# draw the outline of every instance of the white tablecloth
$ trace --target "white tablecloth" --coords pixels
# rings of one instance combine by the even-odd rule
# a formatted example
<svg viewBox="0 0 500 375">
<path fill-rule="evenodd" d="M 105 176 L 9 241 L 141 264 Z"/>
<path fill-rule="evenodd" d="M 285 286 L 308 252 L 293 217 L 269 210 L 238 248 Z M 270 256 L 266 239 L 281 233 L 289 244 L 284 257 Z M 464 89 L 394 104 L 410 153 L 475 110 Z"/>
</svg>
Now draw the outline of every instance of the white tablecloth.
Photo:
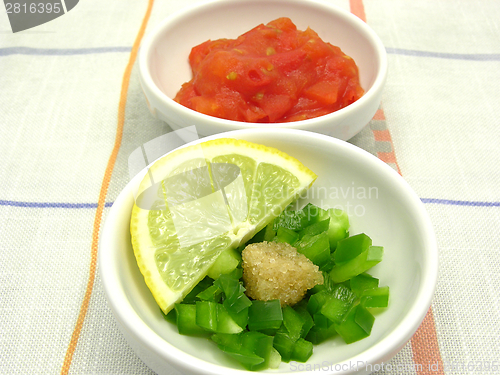
<svg viewBox="0 0 500 375">
<path fill-rule="evenodd" d="M 141 91 L 132 47 L 138 45 L 142 24 L 146 32 L 164 17 L 197 1 L 150 0 L 95 1 L 85 0 L 63 16 L 45 24 L 13 34 L 5 11 L 0 18 L 0 374 L 147 374 L 151 373 L 125 342 L 105 300 L 96 262 L 100 226 L 115 198 L 128 181 L 127 159 L 131 152 L 145 142 L 170 131 L 169 126 L 150 116 Z M 390 363 L 393 370 L 381 369 L 377 374 L 490 374 L 500 371 L 500 310 L 498 289 L 500 285 L 500 104 L 500 1 L 437 0 L 401 1 L 392 0 L 328 0 L 362 17 L 380 36 L 388 52 L 389 74 L 380 109 L 369 125 L 350 141 L 378 156 L 398 170 L 423 200 L 437 233 L 441 272 L 432 306 L 420 330 Z M 153 6 L 148 20 L 148 6 Z"/>
</svg>

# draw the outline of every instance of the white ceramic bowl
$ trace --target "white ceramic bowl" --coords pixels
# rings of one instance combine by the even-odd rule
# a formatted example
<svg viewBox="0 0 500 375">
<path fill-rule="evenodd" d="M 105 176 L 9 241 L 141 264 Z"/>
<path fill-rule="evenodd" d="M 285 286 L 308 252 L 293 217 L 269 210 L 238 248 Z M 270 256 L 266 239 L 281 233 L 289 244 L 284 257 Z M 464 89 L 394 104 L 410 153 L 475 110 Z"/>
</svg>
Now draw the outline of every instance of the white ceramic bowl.
<svg viewBox="0 0 500 375">
<path fill-rule="evenodd" d="M 313 354 L 307 363 L 311 366 L 320 366 L 324 374 L 367 374 L 377 364 L 388 361 L 404 346 L 418 328 L 430 305 L 437 278 L 438 262 L 437 249 L 431 222 L 421 201 L 404 180 L 394 170 L 372 155 L 344 141 L 316 133 L 297 130 L 269 128 L 240 130 L 201 139 L 228 137 L 242 139 L 275 147 L 297 158 L 319 176 L 305 199 L 324 208 L 341 207 L 350 214 L 351 234 L 364 232 L 372 238 L 374 244 L 384 246 L 384 260 L 369 272 L 380 279 L 380 285 L 389 285 L 391 292 L 389 307 L 377 315 L 371 336 L 358 342 L 346 346 L 339 337 L 316 346 Z M 130 243 L 129 222 L 134 199 L 133 192 L 142 176 L 138 175 L 117 198 L 109 212 L 101 235 L 99 260 L 102 280 L 109 304 L 128 342 L 147 365 L 159 374 L 169 373 L 174 368 L 186 374 L 202 374 L 227 375 L 249 373 L 239 369 L 209 340 L 179 335 L 175 326 L 164 320 L 138 269 Z M 293 363 L 282 363 L 280 368 L 271 372 L 290 374 L 305 368 Z"/>
<path fill-rule="evenodd" d="M 299 30 L 305 30 L 309 25 L 324 40 L 338 46 L 358 64 L 361 85 L 365 91 L 364 96 L 354 103 L 336 112 L 317 118 L 289 123 L 273 124 L 272 127 L 292 128 L 318 132 L 346 140 L 358 133 L 371 119 L 380 105 L 382 90 L 386 80 L 387 66 L 386 51 L 379 38 L 371 28 L 357 17 L 342 9 L 326 3 L 309 0 L 220 0 L 201 4 L 170 16 L 154 28 L 143 40 L 139 54 L 139 71 L 141 84 L 150 109 L 154 116 L 168 123 L 174 130 L 187 126 L 196 125 L 200 134 L 204 136 L 237 129 L 269 127 L 269 124 L 248 123 L 221 119 L 199 113 L 176 103 L 173 99 L 183 83 L 192 79 L 188 58 L 191 48 L 209 39 L 229 38 L 233 39 L 256 26 L 284 16 L 289 17 L 297 26 Z"/>
</svg>

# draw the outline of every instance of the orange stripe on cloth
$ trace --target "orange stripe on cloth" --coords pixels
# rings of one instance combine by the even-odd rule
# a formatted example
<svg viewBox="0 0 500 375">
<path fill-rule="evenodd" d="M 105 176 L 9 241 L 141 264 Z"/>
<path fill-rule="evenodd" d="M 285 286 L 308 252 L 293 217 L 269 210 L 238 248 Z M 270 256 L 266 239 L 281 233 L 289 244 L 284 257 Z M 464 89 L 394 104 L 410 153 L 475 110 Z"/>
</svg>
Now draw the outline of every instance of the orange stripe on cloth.
<svg viewBox="0 0 500 375">
<path fill-rule="evenodd" d="M 443 365 L 439 347 L 435 324 L 432 309 L 432 307 L 430 307 L 423 321 L 411 340 L 413 359 L 418 374 L 427 375 L 444 375 Z M 390 141 L 392 152 L 378 152 L 377 157 L 387 163 L 394 163 L 399 174 L 401 173 L 396 157 L 392 140 L 389 129 L 380 131 L 373 130 L 376 141 Z M 351 12 L 366 22 L 366 16 L 364 8 L 363 0 L 350 0 L 350 8 Z M 383 110 L 379 108 L 373 119 L 376 120 L 385 120 L 385 116 Z"/>
<path fill-rule="evenodd" d="M 373 118 L 373 120 L 385 120 L 385 115 L 382 109 L 378 109 L 375 114 Z"/>
<path fill-rule="evenodd" d="M 362 20 L 366 22 L 366 18 L 363 1 L 361 0 L 351 0 L 349 1 L 350 5 L 350 10 L 351 12 Z"/>
<path fill-rule="evenodd" d="M 391 142 L 392 144 L 392 139 L 390 133 L 388 129 L 383 129 L 385 130 L 372 130 L 374 137 L 375 141 L 387 142 Z"/>
<path fill-rule="evenodd" d="M 94 284 L 97 264 L 98 247 L 100 230 L 106 198 L 112 174 L 121 144 L 125 119 L 125 110 L 129 85 L 132 69 L 136 59 L 140 44 L 144 34 L 153 6 L 154 0 L 149 0 L 147 9 L 132 48 L 128 63 L 123 76 L 122 81 L 117 120 L 117 127 L 114 145 L 106 167 L 99 195 L 94 221 L 91 248 L 91 257 L 88 282 L 87 286 L 70 342 L 68 346 L 61 370 L 61 374 L 67 374 L 71 366 L 72 361 L 88 309 Z"/>
<path fill-rule="evenodd" d="M 416 364 L 417 373 L 425 375 L 444 375 L 443 363 L 440 354 L 432 309 L 430 307 L 421 325 L 411 340 L 414 364 Z"/>
</svg>

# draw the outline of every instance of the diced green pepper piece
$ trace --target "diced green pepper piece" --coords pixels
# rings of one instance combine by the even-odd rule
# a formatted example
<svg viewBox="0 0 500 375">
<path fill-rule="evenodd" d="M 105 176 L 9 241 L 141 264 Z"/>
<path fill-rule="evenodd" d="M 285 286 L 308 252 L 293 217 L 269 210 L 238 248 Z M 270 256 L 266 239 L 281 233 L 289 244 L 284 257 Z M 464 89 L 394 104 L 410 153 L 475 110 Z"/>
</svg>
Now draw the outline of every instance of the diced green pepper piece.
<svg viewBox="0 0 500 375">
<path fill-rule="evenodd" d="M 327 263 L 330 259 L 330 248 L 327 234 L 324 232 L 314 236 L 305 236 L 299 241 L 295 245 L 297 251 L 303 254 L 315 264 L 320 267 Z"/>
<path fill-rule="evenodd" d="M 193 304 L 196 302 L 198 294 L 213 284 L 213 280 L 208 277 L 206 277 L 200 281 L 197 285 L 195 285 L 191 292 L 186 295 L 182 301 L 182 303 L 187 304 Z"/>
<path fill-rule="evenodd" d="M 327 232 L 329 239 L 331 251 L 335 250 L 339 241 L 343 239 L 348 237 L 349 233 L 348 231 L 350 226 L 348 216 L 346 212 L 340 209 L 335 208 L 331 208 L 327 210 L 327 216 L 329 217 L 329 227 Z M 323 219 L 326 216 L 326 215 L 323 215 Z"/>
<path fill-rule="evenodd" d="M 333 282 L 338 283 L 348 280 L 368 270 L 380 262 L 383 256 L 383 248 L 379 246 L 369 246 L 368 250 L 364 251 L 354 258 L 348 261 L 335 265 L 329 274 Z"/>
<path fill-rule="evenodd" d="M 272 358 L 273 346 L 273 336 L 269 336 L 264 334 L 260 332 L 251 331 L 249 332 L 244 332 L 242 335 L 242 347 L 247 348 L 258 356 L 265 360 L 260 364 L 254 365 L 249 368 L 253 371 L 266 369 L 270 366 L 270 362 Z"/>
<path fill-rule="evenodd" d="M 176 317 L 176 321 L 179 334 L 187 335 L 192 336 L 208 336 L 209 333 L 201 327 L 196 323 L 196 304 L 175 304 Z"/>
<path fill-rule="evenodd" d="M 338 334 L 337 333 L 334 326 L 333 323 L 330 327 L 326 328 L 322 328 L 315 326 L 312 327 L 305 338 L 309 341 L 313 343 L 315 345 L 319 344 L 332 337 L 333 337 Z"/>
<path fill-rule="evenodd" d="M 320 312 L 319 312 L 313 315 L 313 317 L 314 325 L 319 328 L 329 328 L 333 323 L 332 321 L 323 314 Z"/>
<path fill-rule="evenodd" d="M 296 341 L 292 340 L 287 332 L 282 332 L 278 331 L 274 337 L 273 345 L 276 350 L 280 353 L 282 361 L 289 362 L 292 354 L 292 352 L 295 342 Z"/>
<path fill-rule="evenodd" d="M 274 221 L 273 229 L 276 230 L 280 227 L 284 227 L 295 231 L 299 231 L 316 222 L 319 221 L 320 215 L 326 211 L 310 203 L 300 210 L 293 210 L 289 207 L 282 212 Z"/>
<path fill-rule="evenodd" d="M 300 337 L 305 338 L 310 330 L 314 325 L 314 322 L 312 317 L 307 310 L 307 305 L 306 305 L 304 300 L 297 304 L 293 307 L 296 312 L 301 316 L 304 322 L 301 332 Z"/>
<path fill-rule="evenodd" d="M 271 347 L 268 363 L 268 367 L 271 369 L 277 369 L 280 365 L 282 361 L 282 359 L 280 353 L 273 347 Z"/>
<path fill-rule="evenodd" d="M 167 315 L 162 311 L 164 310 L 159 309 L 164 319 L 169 322 L 173 324 L 176 324 L 176 314 L 175 309 L 170 310 Z"/>
<path fill-rule="evenodd" d="M 223 304 L 209 301 L 196 301 L 196 324 L 202 328 L 208 331 L 217 333 L 234 334 L 241 332 L 243 329 L 232 317 L 226 309 Z"/>
<path fill-rule="evenodd" d="M 202 292 L 198 293 L 196 297 L 200 300 L 218 302 L 222 301 L 221 300 L 222 294 L 222 290 L 219 285 L 217 285 L 213 284 L 204 290 Z"/>
<path fill-rule="evenodd" d="M 233 334 L 241 332 L 246 325 L 247 318 L 247 310 L 242 310 L 239 314 L 235 314 L 236 319 L 234 319 L 232 314 L 227 310 L 224 304 L 217 304 L 217 326 L 216 333 L 226 333 Z"/>
<path fill-rule="evenodd" d="M 243 272 L 242 268 L 239 267 L 226 274 L 227 276 L 237 280 L 240 280 L 242 276 Z"/>
<path fill-rule="evenodd" d="M 322 307 L 325 303 L 331 297 L 329 293 L 325 288 L 324 290 L 322 290 L 317 293 L 311 295 L 307 303 L 307 310 L 311 316 L 313 316 L 320 311 Z"/>
<path fill-rule="evenodd" d="M 371 332 L 375 319 L 375 318 L 364 306 L 360 305 L 359 305 L 356 310 L 354 318 L 355 322 L 370 336 Z"/>
<path fill-rule="evenodd" d="M 312 224 L 306 227 L 302 230 L 299 233 L 299 238 L 301 238 L 305 236 L 305 235 L 314 236 L 327 231 L 329 227 L 330 218 L 325 219 L 327 220 L 322 220 Z"/>
<path fill-rule="evenodd" d="M 269 242 L 273 240 L 273 239 L 276 235 L 276 230 L 272 227 L 274 226 L 274 222 L 273 221 L 270 223 L 253 236 L 247 243 L 248 244 L 261 242 L 265 241 Z"/>
<path fill-rule="evenodd" d="M 340 264 L 351 260 L 355 258 L 362 253 L 368 250 L 372 243 L 372 239 L 363 233 L 360 234 L 354 235 L 346 238 L 338 242 L 337 247 L 334 253 L 334 259 L 336 264 Z"/>
<path fill-rule="evenodd" d="M 266 360 L 264 358 L 256 354 L 249 348 L 243 345 L 243 337 L 244 333 L 239 334 L 215 334 L 210 337 L 218 345 L 219 349 L 235 359 L 242 364 L 245 368 L 250 370 L 258 366 L 263 364 Z"/>
<path fill-rule="evenodd" d="M 248 314 L 249 308 L 247 307 L 243 309 L 238 312 L 236 312 L 232 310 L 227 308 L 227 301 L 223 301 L 225 302 L 223 304 L 229 314 L 236 324 L 238 324 L 241 328 L 245 329 L 247 327 L 248 321 Z"/>
<path fill-rule="evenodd" d="M 280 227 L 277 229 L 276 238 L 277 242 L 287 243 L 293 246 L 298 239 L 300 235 L 296 232 L 290 229 L 284 227 Z"/>
<path fill-rule="evenodd" d="M 196 301 L 196 324 L 206 330 L 213 332 L 217 332 L 217 309 L 218 303 L 209 301 Z"/>
<path fill-rule="evenodd" d="M 283 321 L 283 315 L 280 302 L 279 300 L 264 301 L 254 300 L 249 308 L 248 315 L 248 329 L 251 331 L 265 331 L 267 332 L 279 329 Z"/>
<path fill-rule="evenodd" d="M 241 334 L 226 334 L 218 333 L 210 336 L 210 339 L 216 343 L 224 346 L 229 347 L 237 348 L 241 347 Z"/>
<path fill-rule="evenodd" d="M 356 298 L 355 294 L 349 289 L 343 285 L 339 283 L 331 293 L 331 297 L 325 302 L 320 311 L 322 315 L 326 317 L 334 323 L 339 324 L 342 322 L 345 316 L 352 306 Z"/>
<path fill-rule="evenodd" d="M 366 332 L 365 328 L 361 327 L 356 321 L 356 312 L 360 305 L 354 305 L 351 309 L 347 314 L 345 318 L 341 324 L 334 324 L 335 329 L 347 344 L 358 341 L 369 336 L 369 333 Z"/>
<path fill-rule="evenodd" d="M 244 288 L 243 291 L 234 294 L 230 297 L 227 297 L 225 301 L 224 299 L 224 304 L 228 310 L 235 313 L 239 313 L 246 308 L 247 308 L 251 305 L 251 301 L 250 300 L 244 293 Z"/>
<path fill-rule="evenodd" d="M 389 286 L 382 287 L 373 289 L 364 290 L 361 296 L 361 305 L 368 308 L 383 308 L 388 307 L 389 297 Z"/>
<path fill-rule="evenodd" d="M 327 213 L 327 210 L 325 210 L 314 204 L 310 203 L 308 203 L 303 207 L 302 211 L 304 212 L 308 219 L 309 224 L 307 225 L 310 225 L 319 221 L 323 219 Z"/>
<path fill-rule="evenodd" d="M 324 262 L 320 268 L 320 272 L 321 271 L 325 273 L 329 273 L 332 270 L 335 265 L 333 254 L 330 254 L 330 256 L 326 262 Z"/>
<path fill-rule="evenodd" d="M 306 340 L 302 338 L 299 338 L 295 343 L 292 352 L 291 356 L 291 360 L 293 360 L 299 362 L 306 362 L 311 356 L 313 352 L 313 345 L 311 342 Z"/>
<path fill-rule="evenodd" d="M 227 274 L 237 268 L 241 261 L 241 255 L 235 249 L 229 248 L 229 249 L 222 251 L 208 271 L 206 275 L 215 280 L 219 278 L 223 274 Z"/>
<path fill-rule="evenodd" d="M 379 280 L 366 273 L 362 273 L 350 279 L 350 286 L 352 291 L 359 297 L 362 295 L 365 290 L 370 289 L 377 288 L 379 284 Z"/>
<path fill-rule="evenodd" d="M 251 305 L 251 302 L 248 298 L 244 293 L 245 289 L 239 280 L 234 278 L 227 274 L 222 274 L 213 284 L 218 286 L 222 289 L 224 293 L 226 298 L 224 302 L 227 309 L 232 312 L 237 313 Z"/>
<path fill-rule="evenodd" d="M 290 306 L 284 306 L 282 310 L 283 318 L 283 325 L 286 329 L 291 339 L 295 341 L 301 337 L 302 328 L 306 322 L 304 318 Z"/>
<path fill-rule="evenodd" d="M 273 228 L 274 231 L 277 231 L 279 227 L 283 227 L 291 230 L 298 231 L 304 228 L 307 224 L 307 218 L 305 213 L 301 210 L 292 210 L 287 208 L 277 217 L 275 218 Z"/>
</svg>

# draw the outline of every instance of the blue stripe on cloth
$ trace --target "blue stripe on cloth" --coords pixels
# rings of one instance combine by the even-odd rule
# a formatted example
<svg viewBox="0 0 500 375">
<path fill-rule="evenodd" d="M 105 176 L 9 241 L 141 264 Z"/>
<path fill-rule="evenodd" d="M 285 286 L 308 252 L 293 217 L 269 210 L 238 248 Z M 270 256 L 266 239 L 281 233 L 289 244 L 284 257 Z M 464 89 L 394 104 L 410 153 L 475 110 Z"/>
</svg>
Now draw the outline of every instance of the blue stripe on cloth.
<svg viewBox="0 0 500 375">
<path fill-rule="evenodd" d="M 132 47 L 112 46 L 109 47 L 81 48 L 69 48 L 65 49 L 47 48 L 15 47 L 10 47 L 0 48 L 0 56 L 6 56 L 18 54 L 25 55 L 37 55 L 60 56 L 79 55 L 96 54 L 103 53 L 130 52 Z"/>
<path fill-rule="evenodd" d="M 4 200 L 0 200 L 0 206 L 10 206 L 28 208 L 60 208 L 75 209 L 88 208 L 93 209 L 97 208 L 97 203 L 76 203 L 54 202 L 34 202 L 20 201 Z M 104 207 L 111 207 L 114 202 L 106 202 Z"/>
<path fill-rule="evenodd" d="M 431 57 L 448 59 L 461 60 L 484 61 L 500 61 L 500 54 L 470 54 L 450 53 L 434 52 L 428 51 L 410 50 L 406 49 L 394 48 L 387 47 L 386 49 L 387 53 L 392 54 L 412 56 L 423 57 Z"/>
<path fill-rule="evenodd" d="M 56 208 L 79 209 L 93 209 L 97 208 L 97 203 L 76 203 L 54 202 L 32 202 L 22 201 L 0 200 L 0 206 L 9 206 L 29 208 Z M 486 207 L 500 207 L 500 202 L 476 201 L 451 200 L 447 199 L 429 198 L 421 198 L 421 201 L 426 204 L 437 204 L 461 206 Z M 114 202 L 106 202 L 104 207 L 111 207 Z"/>
<path fill-rule="evenodd" d="M 426 198 L 421 198 L 421 202 L 429 204 L 438 204 L 451 205 L 464 206 L 487 207 L 500 207 L 500 202 L 475 201 L 450 200 L 448 199 Z"/>
<path fill-rule="evenodd" d="M 120 46 L 110 46 L 108 47 L 78 48 L 68 48 L 64 49 L 48 48 L 14 47 L 8 47 L 0 48 L 0 57 L 18 54 L 25 55 L 39 55 L 58 56 L 81 55 L 105 53 L 115 53 L 130 52 L 132 47 Z M 413 50 L 387 47 L 386 49 L 387 53 L 401 55 L 423 57 L 430 57 L 460 60 L 485 61 L 500 61 L 500 54 L 470 54 L 448 53 Z"/>
</svg>

